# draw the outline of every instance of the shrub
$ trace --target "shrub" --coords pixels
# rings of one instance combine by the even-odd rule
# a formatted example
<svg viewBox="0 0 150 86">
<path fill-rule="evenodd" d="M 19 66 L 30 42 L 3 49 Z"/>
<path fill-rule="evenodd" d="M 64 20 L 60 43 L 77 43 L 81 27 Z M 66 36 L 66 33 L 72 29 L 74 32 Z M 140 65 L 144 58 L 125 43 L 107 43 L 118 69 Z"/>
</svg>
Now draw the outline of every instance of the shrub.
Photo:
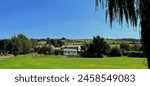
<svg viewBox="0 0 150 86">
<path fill-rule="evenodd" d="M 54 54 L 57 55 L 61 54 L 60 53 L 60 51 L 58 50 L 54 50 Z"/>
<path fill-rule="evenodd" d="M 130 48 L 129 44 L 125 43 L 121 43 L 120 45 L 120 49 L 122 49 L 128 51 L 130 50 Z"/>
<path fill-rule="evenodd" d="M 52 46 L 48 45 L 45 45 L 39 48 L 38 49 L 38 53 L 41 54 L 53 54 L 54 50 Z"/>
<path fill-rule="evenodd" d="M 14 56 L 18 56 L 20 54 L 16 51 L 14 51 L 13 54 Z"/>
<path fill-rule="evenodd" d="M 141 46 L 138 44 L 132 44 L 134 45 L 130 48 L 134 51 L 140 51 Z"/>
<path fill-rule="evenodd" d="M 127 51 L 123 49 L 121 49 L 122 54 L 123 56 L 127 56 Z"/>
<path fill-rule="evenodd" d="M 131 51 L 133 52 L 128 52 L 127 55 L 129 57 L 144 57 L 144 56 L 143 52 L 137 51 Z"/>
<path fill-rule="evenodd" d="M 110 54 L 110 56 L 122 56 L 122 53 L 120 49 L 116 47 L 114 48 L 112 48 Z"/>
</svg>

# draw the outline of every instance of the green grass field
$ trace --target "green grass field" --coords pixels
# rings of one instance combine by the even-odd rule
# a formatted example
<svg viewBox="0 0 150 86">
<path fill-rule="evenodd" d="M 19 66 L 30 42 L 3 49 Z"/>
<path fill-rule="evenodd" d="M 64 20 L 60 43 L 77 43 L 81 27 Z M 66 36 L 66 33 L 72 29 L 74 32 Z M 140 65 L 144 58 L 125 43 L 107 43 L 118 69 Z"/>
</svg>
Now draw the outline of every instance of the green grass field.
<svg viewBox="0 0 150 86">
<path fill-rule="evenodd" d="M 45 56 L 37 56 L 29 55 L 25 55 L 23 56 L 13 57 L 5 59 L 1 59 L 0 62 L 0 68 L 3 69 L 36 69 L 147 69 L 146 63 L 147 65 L 147 63 L 145 58 L 135 58 L 121 57 L 117 57 L 111 58 L 113 57 L 96 58 L 71 58 L 60 56 L 51 56 L 53 55 Z"/>
</svg>

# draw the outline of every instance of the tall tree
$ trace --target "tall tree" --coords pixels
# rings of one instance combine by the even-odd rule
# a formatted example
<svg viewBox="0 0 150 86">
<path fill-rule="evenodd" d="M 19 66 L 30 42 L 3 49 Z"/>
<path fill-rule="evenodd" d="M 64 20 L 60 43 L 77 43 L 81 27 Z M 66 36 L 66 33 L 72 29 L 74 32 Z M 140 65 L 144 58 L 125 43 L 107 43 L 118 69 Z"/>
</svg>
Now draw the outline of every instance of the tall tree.
<svg viewBox="0 0 150 86">
<path fill-rule="evenodd" d="M 93 40 L 90 44 L 86 45 L 85 44 L 84 51 L 83 55 L 90 57 L 103 57 L 103 55 L 107 54 L 110 49 L 110 46 L 106 43 L 104 39 L 99 36 L 95 36 L 97 37 L 93 37 Z"/>
<path fill-rule="evenodd" d="M 30 52 L 31 50 L 31 46 L 32 48 L 30 40 L 24 35 L 23 34 L 19 34 L 18 37 L 18 41 L 20 44 L 21 51 L 19 52 L 22 54 L 26 54 Z"/>
<path fill-rule="evenodd" d="M 19 46 L 20 46 L 18 42 L 18 38 L 15 36 L 14 35 L 11 39 L 12 43 L 12 47 L 13 45 L 12 50 L 12 55 L 13 53 L 15 57 L 16 56 L 19 54 L 20 50 Z"/>
<path fill-rule="evenodd" d="M 31 50 L 31 46 L 32 48 L 30 40 L 24 35 L 22 34 L 17 35 L 19 36 L 14 36 L 11 38 L 12 46 L 12 52 L 14 55 L 23 54 L 28 54 Z"/>
<path fill-rule="evenodd" d="M 109 18 L 111 26 L 112 26 L 112 23 L 116 18 L 119 22 L 119 24 L 122 24 L 124 20 L 124 17 L 127 24 L 131 24 L 133 27 L 137 27 L 135 26 L 140 25 L 141 29 L 141 33 L 143 49 L 146 57 L 147 57 L 148 65 L 149 69 L 150 67 L 150 41 L 148 37 L 150 37 L 150 16 L 149 18 L 150 13 L 149 8 L 150 10 L 150 0 L 96 0 L 96 6 L 98 9 L 99 5 L 103 8 L 105 7 L 106 9 L 106 17 L 109 16 Z"/>
</svg>

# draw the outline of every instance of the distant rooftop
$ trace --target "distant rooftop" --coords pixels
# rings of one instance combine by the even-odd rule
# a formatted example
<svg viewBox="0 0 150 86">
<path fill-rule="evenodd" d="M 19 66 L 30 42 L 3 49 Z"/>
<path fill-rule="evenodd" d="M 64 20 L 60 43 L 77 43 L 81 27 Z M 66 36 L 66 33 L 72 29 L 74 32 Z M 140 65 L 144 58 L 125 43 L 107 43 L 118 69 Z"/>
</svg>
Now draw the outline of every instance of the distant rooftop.
<svg viewBox="0 0 150 86">
<path fill-rule="evenodd" d="M 75 51 L 76 53 L 77 49 L 62 49 L 62 51 Z"/>
</svg>

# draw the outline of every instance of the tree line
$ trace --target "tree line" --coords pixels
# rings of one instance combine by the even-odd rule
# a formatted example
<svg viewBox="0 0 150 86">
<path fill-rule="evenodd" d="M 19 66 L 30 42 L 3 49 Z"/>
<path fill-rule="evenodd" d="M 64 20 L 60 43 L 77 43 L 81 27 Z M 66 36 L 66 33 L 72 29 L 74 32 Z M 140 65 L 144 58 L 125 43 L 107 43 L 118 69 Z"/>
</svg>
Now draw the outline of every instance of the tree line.
<svg viewBox="0 0 150 86">
<path fill-rule="evenodd" d="M 16 56 L 20 54 L 36 53 L 43 54 L 54 54 L 58 55 L 59 54 L 59 50 L 53 49 L 56 47 L 60 47 L 64 45 L 64 43 L 65 42 L 61 41 L 66 39 L 49 39 L 51 38 L 44 39 L 46 43 L 41 45 L 39 45 L 39 42 L 42 42 L 43 40 L 40 41 L 36 39 L 30 39 L 25 36 L 26 35 L 20 34 L 19 35 L 11 37 L 11 39 L 8 39 L 0 40 L 0 54 L 14 54 L 12 55 Z M 105 39 L 99 36 L 94 36 L 92 42 L 88 43 L 87 43 L 81 47 L 83 49 L 79 53 L 81 57 L 102 57 L 106 55 L 109 56 L 113 56 L 113 57 L 117 56 L 121 56 L 138 57 L 143 57 L 142 46 L 135 42 L 131 47 L 128 43 L 124 43 L 116 44 L 120 46 L 118 47 L 111 47 L 111 45 L 106 42 Z"/>
<path fill-rule="evenodd" d="M 113 57 L 119 56 L 123 56 L 136 57 L 144 57 L 142 50 L 142 46 L 139 44 L 135 42 L 132 42 L 135 44 L 132 44 L 132 46 L 127 43 L 123 42 L 119 44 L 117 45 L 119 46 L 112 47 L 104 40 L 105 39 L 99 36 L 95 36 L 97 37 L 93 37 L 93 41 L 91 43 L 87 44 L 86 43 L 83 47 L 82 45 L 82 49 L 81 56 L 86 57 L 102 57 L 106 55 L 107 56 L 112 56 L 110 57 L 114 56 Z"/>
<path fill-rule="evenodd" d="M 53 51 L 55 46 L 56 47 L 60 47 L 65 44 L 60 40 L 62 39 L 56 39 L 58 40 L 52 39 L 46 39 L 46 44 L 44 44 L 40 46 L 38 42 L 40 41 L 37 39 L 30 39 L 24 35 L 23 34 L 19 34 L 19 35 L 11 37 L 10 39 L 6 39 L 0 40 L 0 55 L 14 54 L 12 55 L 16 56 L 22 54 L 27 54 L 35 52 L 41 54 L 51 54 L 55 51 Z"/>
<path fill-rule="evenodd" d="M 37 45 L 37 42 L 34 40 L 29 40 L 25 35 L 21 34 L 20 34 L 16 36 L 14 36 L 10 39 L 8 39 L 0 40 L 0 53 L 3 54 L 1 53 L 6 54 L 13 54 L 15 56 L 21 54 L 27 54 L 31 52 L 33 48 Z"/>
</svg>

